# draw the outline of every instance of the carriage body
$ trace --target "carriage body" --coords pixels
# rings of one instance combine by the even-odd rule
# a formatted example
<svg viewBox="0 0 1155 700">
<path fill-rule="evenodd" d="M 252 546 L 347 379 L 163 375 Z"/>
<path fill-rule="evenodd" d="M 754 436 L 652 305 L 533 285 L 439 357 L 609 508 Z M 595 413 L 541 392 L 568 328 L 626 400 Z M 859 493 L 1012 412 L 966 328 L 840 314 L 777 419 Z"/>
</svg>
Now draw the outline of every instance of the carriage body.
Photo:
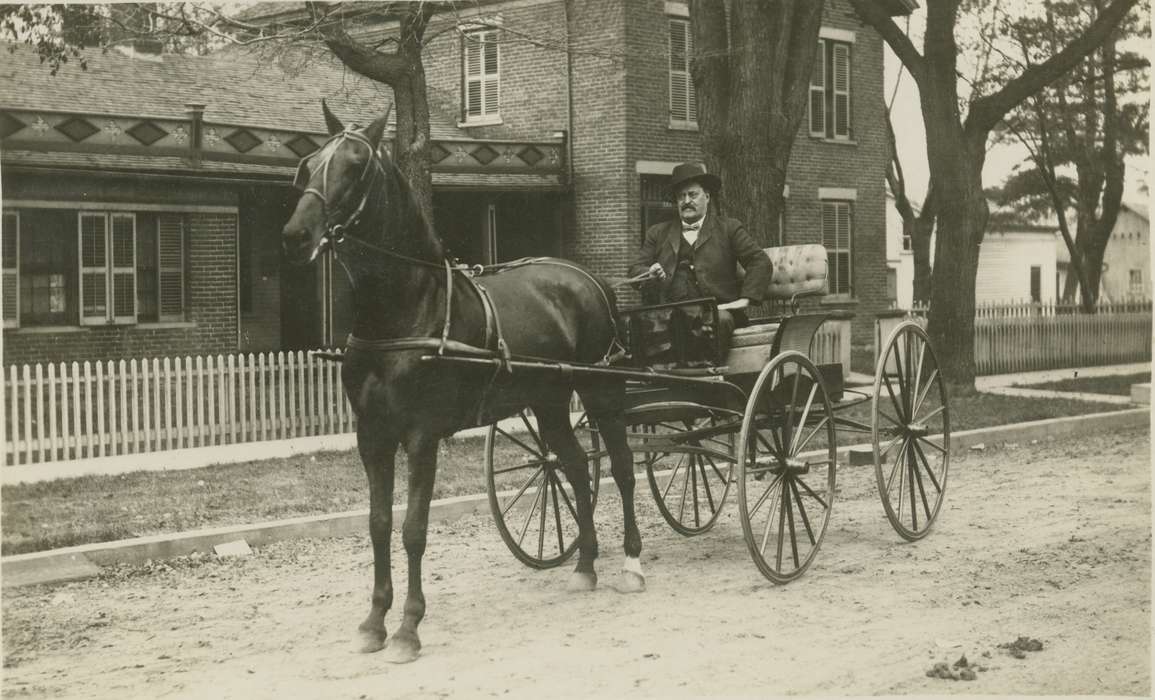
<svg viewBox="0 0 1155 700">
<path fill-rule="evenodd" d="M 949 419 L 944 388 L 934 354 L 921 327 L 911 321 L 900 325 L 886 342 L 872 386 L 848 387 L 841 363 L 817 363 L 812 355 L 816 335 L 833 314 L 820 310 L 799 311 L 802 300 L 827 293 L 827 253 L 822 245 L 810 244 L 765 249 L 774 266 L 765 296 L 778 315 L 735 330 L 729 348 L 719 347 L 714 333 L 718 311 L 712 298 L 640 307 L 621 311 L 628 353 L 622 364 L 635 372 L 626 382 L 625 418 L 636 466 L 644 472 L 659 511 L 672 528 L 687 537 L 704 533 L 716 525 L 731 491 L 736 491 L 744 540 L 757 567 L 768 578 L 780 584 L 798 577 L 812 564 L 823 538 L 833 505 L 838 464 L 838 433 L 860 434 L 871 443 L 877 483 L 888 520 L 905 540 L 925 537 L 942 504 L 949 458 Z M 496 479 L 503 469 L 493 460 L 511 434 L 494 427 L 487 442 L 487 472 L 492 510 L 506 544 L 527 565 L 543 568 L 565 561 L 570 533 L 563 531 L 564 508 L 555 494 L 552 513 L 546 491 L 529 499 L 535 488 Z M 582 417 L 577 422 L 596 486 L 604 458 L 595 427 Z M 547 444 L 528 448 L 525 462 L 547 482 L 551 454 Z M 544 544 L 557 540 L 548 557 Z M 521 416 L 532 436 L 530 418 Z"/>
</svg>

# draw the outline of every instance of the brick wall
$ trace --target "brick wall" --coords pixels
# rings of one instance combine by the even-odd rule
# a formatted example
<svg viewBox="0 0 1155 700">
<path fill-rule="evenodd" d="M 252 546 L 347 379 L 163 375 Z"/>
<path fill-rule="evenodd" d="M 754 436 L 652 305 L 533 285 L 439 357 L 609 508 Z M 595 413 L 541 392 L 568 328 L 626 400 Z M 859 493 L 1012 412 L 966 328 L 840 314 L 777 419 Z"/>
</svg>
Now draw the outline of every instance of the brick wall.
<svg viewBox="0 0 1155 700">
<path fill-rule="evenodd" d="M 189 230 L 187 290 L 188 323 L 132 326 L 70 328 L 58 331 L 31 329 L 6 329 L 3 334 L 3 361 L 5 365 L 21 363 L 123 359 L 190 354 L 210 354 L 231 352 L 237 350 L 236 257 L 236 216 L 232 214 L 188 214 Z"/>
</svg>

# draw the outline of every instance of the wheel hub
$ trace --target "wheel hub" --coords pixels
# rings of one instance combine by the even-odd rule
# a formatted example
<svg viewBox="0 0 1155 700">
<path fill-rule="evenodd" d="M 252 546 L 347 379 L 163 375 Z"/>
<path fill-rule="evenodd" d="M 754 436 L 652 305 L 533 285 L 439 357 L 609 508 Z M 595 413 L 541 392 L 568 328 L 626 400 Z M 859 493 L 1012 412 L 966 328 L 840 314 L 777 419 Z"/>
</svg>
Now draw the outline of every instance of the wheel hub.
<svg viewBox="0 0 1155 700">
<path fill-rule="evenodd" d="M 923 423 L 911 423 L 906 426 L 906 430 L 908 434 L 914 437 L 924 437 L 928 435 L 930 431 L 927 425 Z"/>
</svg>

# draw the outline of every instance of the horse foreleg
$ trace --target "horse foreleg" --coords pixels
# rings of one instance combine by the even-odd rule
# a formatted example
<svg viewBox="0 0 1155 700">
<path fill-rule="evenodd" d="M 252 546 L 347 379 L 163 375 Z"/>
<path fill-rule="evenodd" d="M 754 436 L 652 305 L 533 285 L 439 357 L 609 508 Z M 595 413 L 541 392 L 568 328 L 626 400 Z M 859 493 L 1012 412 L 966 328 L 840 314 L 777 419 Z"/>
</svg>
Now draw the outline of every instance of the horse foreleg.
<svg viewBox="0 0 1155 700">
<path fill-rule="evenodd" d="M 396 441 L 382 436 L 379 428 L 368 428 L 369 421 L 364 421 L 358 427 L 358 449 L 368 478 L 370 501 L 369 527 L 374 556 L 374 583 L 369 614 L 359 626 L 361 651 L 366 653 L 380 651 L 385 645 L 387 635 L 384 619 L 392 605 L 393 593 L 390 556 L 396 447 Z"/>
<path fill-rule="evenodd" d="M 570 425 L 567 406 L 557 409 L 553 407 L 546 408 L 534 407 L 545 443 L 558 455 L 575 497 L 576 515 L 579 531 L 578 562 L 567 584 L 567 590 L 573 592 L 590 591 L 596 589 L 597 579 L 594 563 L 598 555 L 598 546 L 593 519 L 592 496 L 589 480 L 588 464 L 585 453 L 574 435 Z"/>
<path fill-rule="evenodd" d="M 605 443 L 610 457 L 612 474 L 622 498 L 624 539 L 623 545 L 625 560 L 613 587 L 620 592 L 629 593 L 645 591 L 645 580 L 640 561 L 640 555 L 642 547 L 640 532 L 637 524 L 634 500 L 635 479 L 632 455 L 627 441 L 625 424 L 620 416 L 597 418 L 596 423 L 600 434 Z"/>
<path fill-rule="evenodd" d="M 393 663 L 406 663 L 416 660 L 420 654 L 421 645 L 417 629 L 425 614 L 426 604 L 421 582 L 423 556 L 426 548 L 429 512 L 436 472 L 438 438 L 428 435 L 410 436 L 406 443 L 409 477 L 408 506 L 402 530 L 402 537 L 408 560 L 408 585 L 401 626 L 389 640 L 386 649 L 386 658 Z"/>
</svg>

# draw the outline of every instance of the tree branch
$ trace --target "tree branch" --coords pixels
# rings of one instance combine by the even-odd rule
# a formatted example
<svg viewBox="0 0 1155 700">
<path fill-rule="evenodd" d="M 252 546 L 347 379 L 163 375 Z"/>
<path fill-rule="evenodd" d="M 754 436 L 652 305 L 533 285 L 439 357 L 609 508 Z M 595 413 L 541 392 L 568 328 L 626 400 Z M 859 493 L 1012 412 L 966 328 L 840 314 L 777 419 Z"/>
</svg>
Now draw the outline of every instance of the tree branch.
<svg viewBox="0 0 1155 700">
<path fill-rule="evenodd" d="M 924 80 L 924 57 L 920 54 L 910 38 L 881 7 L 878 0 L 850 0 L 850 3 L 863 21 L 875 28 L 907 69 L 921 88 Z"/>
<path fill-rule="evenodd" d="M 1044 62 L 1030 67 L 1017 77 L 1009 81 L 999 91 L 973 101 L 966 120 L 965 129 L 972 133 L 985 133 L 993 129 L 1008 112 L 1028 97 L 1062 76 L 1073 68 L 1088 54 L 1106 41 L 1126 14 L 1137 4 L 1138 0 L 1115 0 L 1099 16 L 1086 31 L 1060 51 Z M 865 0 L 850 0 L 857 5 Z"/>
</svg>

